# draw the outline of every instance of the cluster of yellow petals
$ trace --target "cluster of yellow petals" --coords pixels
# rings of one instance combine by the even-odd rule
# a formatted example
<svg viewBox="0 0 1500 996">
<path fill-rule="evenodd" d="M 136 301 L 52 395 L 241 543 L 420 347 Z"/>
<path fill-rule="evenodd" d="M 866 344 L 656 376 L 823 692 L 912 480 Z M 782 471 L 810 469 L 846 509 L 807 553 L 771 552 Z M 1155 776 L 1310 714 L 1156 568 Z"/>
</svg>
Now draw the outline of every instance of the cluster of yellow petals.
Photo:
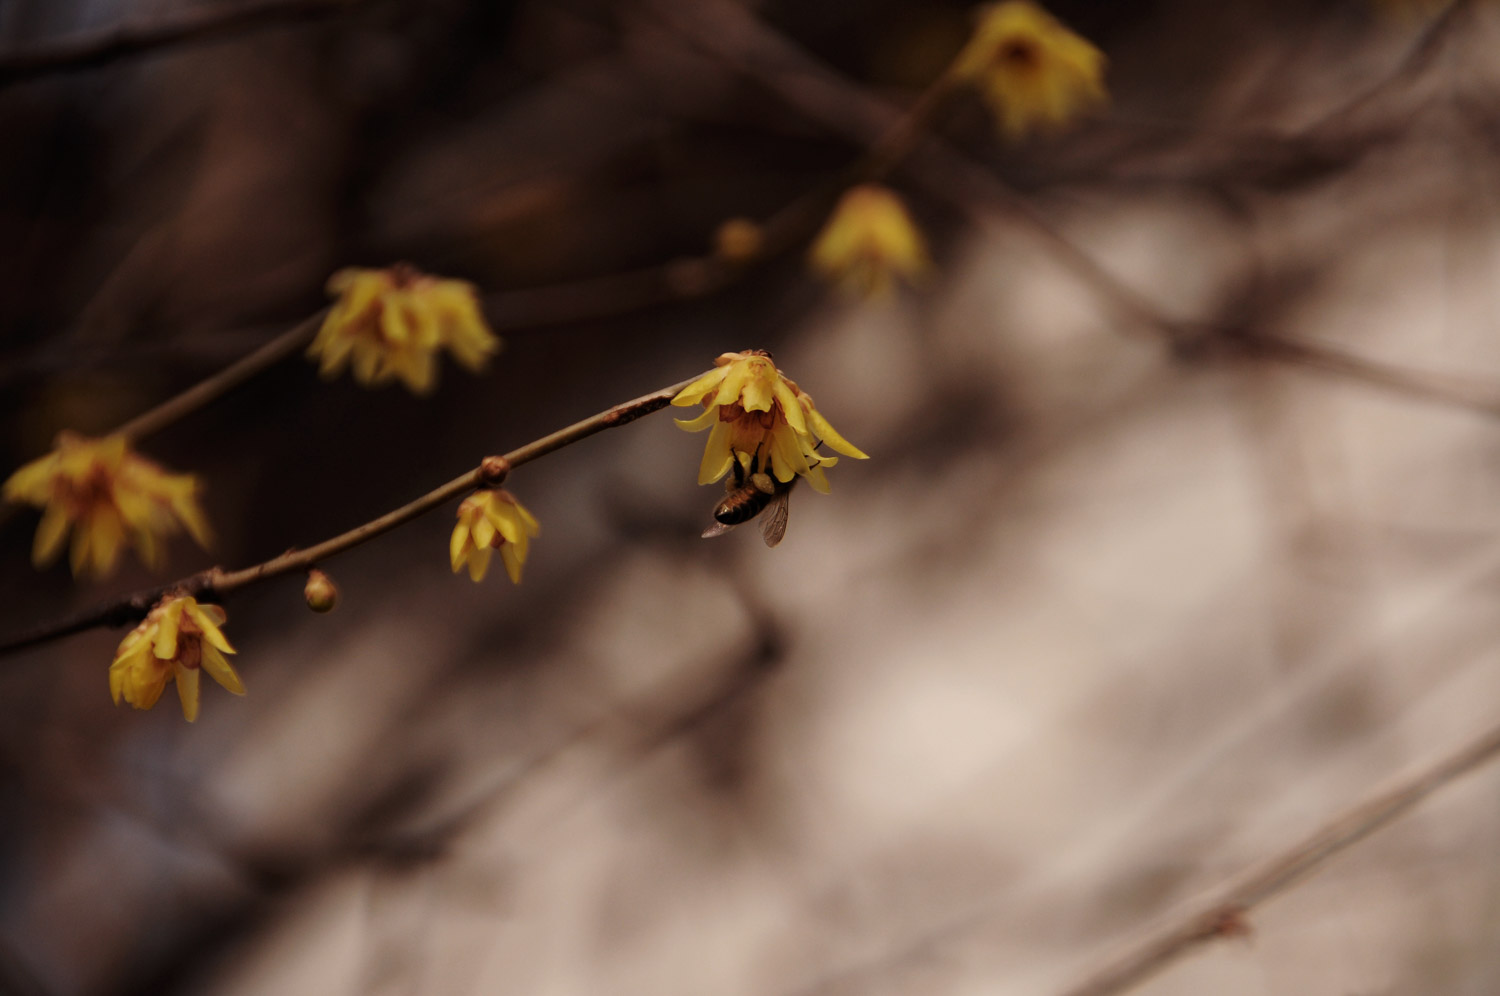
<svg viewBox="0 0 1500 996">
<path fill-rule="evenodd" d="M 68 432 L 60 433 L 53 452 L 18 469 L 0 489 L 6 501 L 31 504 L 45 509 L 33 543 L 32 560 L 40 568 L 56 558 L 71 528 L 72 536 L 70 560 L 74 575 L 106 576 L 114 567 L 127 541 L 150 568 L 161 565 L 164 539 L 184 529 L 202 546 L 209 544 L 209 528 L 197 498 L 201 485 L 193 474 L 169 474 L 158 465 L 136 454 L 122 435 L 93 439 Z"/>
<path fill-rule="evenodd" d="M 540 529 L 538 520 L 506 490 L 482 489 L 469 496 L 459 506 L 456 525 L 450 539 L 450 556 L 452 569 L 456 573 L 466 565 L 471 579 L 478 583 L 487 573 L 493 551 L 498 549 L 512 583 L 520 584 L 523 565 L 528 553 L 530 539 L 539 535 Z"/>
<path fill-rule="evenodd" d="M 711 430 L 699 470 L 700 485 L 720 480 L 738 463 L 743 476 L 769 472 L 781 484 L 803 476 L 815 490 L 827 494 L 829 487 L 824 468 L 834 466 L 839 458 L 818 453 L 820 442 L 851 458 L 866 459 L 866 455 L 842 437 L 815 407 L 811 398 L 780 372 L 768 354 L 762 351 L 746 351 L 718 356 L 715 369 L 687 385 L 670 402 L 675 406 L 703 405 L 705 410 L 697 419 L 676 421 L 687 431 Z"/>
<path fill-rule="evenodd" d="M 809 258 L 812 266 L 824 276 L 859 294 L 873 296 L 887 293 L 895 277 L 915 285 L 930 267 L 925 241 L 902 201 L 893 191 L 879 184 L 867 183 L 853 188 L 846 192 L 811 248 Z"/>
<path fill-rule="evenodd" d="M 349 363 L 358 382 L 375 387 L 399 378 L 413 393 L 426 394 L 435 384 L 438 350 L 447 348 L 462 365 L 476 372 L 501 345 L 483 318 L 474 286 L 466 282 L 429 276 L 403 264 L 385 269 L 344 268 L 333 275 L 328 284 L 329 293 L 337 297 L 309 350 L 309 356 L 320 360 L 320 374 L 333 378 Z"/>
<path fill-rule="evenodd" d="M 165 596 L 121 643 L 109 670 L 110 690 L 116 706 L 123 700 L 138 709 L 149 709 L 158 701 L 168 682 L 175 680 L 186 721 L 195 722 L 199 709 L 200 671 L 205 671 L 232 694 L 245 695 L 244 685 L 224 655 L 235 653 L 220 629 L 227 617 L 218 605 L 201 605 L 191 596 L 178 594 Z"/>
<path fill-rule="evenodd" d="M 975 33 L 954 64 L 955 75 L 975 85 L 990 106 L 1007 138 L 1018 139 L 1037 129 L 1060 127 L 1108 98 L 1102 80 L 1105 59 L 1102 53 L 1085 39 L 1076 34 L 1030 0 L 1007 0 L 982 9 Z"/>
</svg>

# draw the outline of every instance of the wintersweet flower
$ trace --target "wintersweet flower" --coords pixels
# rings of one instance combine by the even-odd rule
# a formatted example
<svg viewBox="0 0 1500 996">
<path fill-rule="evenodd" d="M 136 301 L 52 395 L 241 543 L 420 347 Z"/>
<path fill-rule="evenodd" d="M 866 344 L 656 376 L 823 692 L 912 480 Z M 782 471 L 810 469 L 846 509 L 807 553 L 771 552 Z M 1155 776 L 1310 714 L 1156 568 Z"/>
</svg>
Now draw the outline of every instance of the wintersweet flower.
<svg viewBox="0 0 1500 996">
<path fill-rule="evenodd" d="M 506 490 L 482 489 L 467 497 L 459 506 L 456 525 L 450 539 L 450 556 L 452 568 L 455 574 L 466 565 L 471 579 L 478 583 L 486 575 L 493 551 L 498 549 L 512 583 L 520 584 L 523 565 L 528 553 L 530 538 L 538 536 L 540 531 L 538 520 Z"/>
<path fill-rule="evenodd" d="M 197 498 L 202 486 L 193 474 L 172 474 L 134 452 L 125 437 L 117 435 L 94 440 L 71 432 L 62 432 L 51 453 L 20 468 L 6 480 L 0 493 L 6 501 L 31 504 L 45 509 L 33 543 L 32 561 L 39 569 L 54 561 L 71 529 L 72 537 L 70 561 L 73 573 L 103 577 L 113 569 L 125 544 L 130 543 L 149 568 L 161 565 L 164 539 L 185 528 L 200 546 L 207 546 L 211 534 Z"/>
<path fill-rule="evenodd" d="M 398 378 L 414 393 L 427 393 L 435 383 L 437 352 L 446 347 L 470 371 L 478 371 L 501 344 L 484 321 L 473 285 L 463 281 L 431 277 L 403 264 L 385 269 L 344 268 L 331 276 L 327 291 L 337 297 L 307 354 L 320 360 L 320 375 L 331 378 L 351 363 L 356 380 L 367 386 L 379 386 Z"/>
<path fill-rule="evenodd" d="M 199 674 L 203 670 L 234 695 L 245 695 L 244 685 L 224 655 L 235 653 L 220 629 L 226 620 L 225 612 L 218 605 L 200 605 L 193 596 L 169 593 L 121 643 L 109 671 L 111 696 L 117 706 L 122 699 L 137 709 L 149 709 L 158 701 L 167 683 L 176 680 L 183 713 L 188 723 L 196 720 L 199 708 Z"/>
<path fill-rule="evenodd" d="M 700 485 L 718 481 L 737 466 L 736 479 L 749 479 L 758 474 L 769 474 L 784 485 L 801 475 L 821 494 L 830 491 L 824 468 L 834 466 L 838 458 L 817 452 L 822 442 L 840 454 L 863 460 L 868 456 L 843 438 L 817 409 L 811 398 L 777 369 L 768 352 L 756 350 L 721 354 L 714 369 L 685 387 L 670 402 L 675 406 L 704 405 L 704 412 L 693 420 L 677 420 L 677 424 L 690 432 L 711 429 L 698 475 Z"/>
<path fill-rule="evenodd" d="M 1100 51 L 1029 0 L 1008 0 L 982 9 L 975 33 L 954 64 L 956 77 L 971 81 L 989 104 L 1006 136 L 1015 140 L 1036 129 L 1061 127 L 1089 108 L 1108 100 L 1102 80 L 1105 59 Z"/>
<path fill-rule="evenodd" d="M 854 187 L 845 193 L 810 250 L 809 260 L 814 268 L 826 277 L 866 296 L 887 293 L 894 277 L 914 285 L 929 269 L 929 261 L 924 239 L 900 198 L 888 188 L 874 183 Z"/>
</svg>

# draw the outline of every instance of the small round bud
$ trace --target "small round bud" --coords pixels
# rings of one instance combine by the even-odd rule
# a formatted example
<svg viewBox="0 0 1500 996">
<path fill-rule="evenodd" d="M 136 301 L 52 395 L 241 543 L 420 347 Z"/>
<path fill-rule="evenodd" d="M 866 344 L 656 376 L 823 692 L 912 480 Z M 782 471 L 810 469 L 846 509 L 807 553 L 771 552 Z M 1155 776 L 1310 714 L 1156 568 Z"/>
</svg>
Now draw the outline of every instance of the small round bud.
<svg viewBox="0 0 1500 996">
<path fill-rule="evenodd" d="M 479 466 L 478 485 L 482 487 L 493 488 L 499 486 L 506 478 L 511 468 L 510 462 L 503 456 L 492 455 L 484 458 Z"/>
<path fill-rule="evenodd" d="M 337 587 L 328 575 L 319 569 L 311 569 L 308 573 L 304 594 L 307 605 L 314 612 L 325 613 L 334 609 L 337 605 L 339 594 Z"/>
<path fill-rule="evenodd" d="M 748 263 L 760 255 L 763 249 L 764 235 L 762 228 L 755 222 L 742 217 L 735 217 L 724 221 L 718 228 L 714 237 L 715 252 L 724 261 L 736 264 Z"/>
</svg>

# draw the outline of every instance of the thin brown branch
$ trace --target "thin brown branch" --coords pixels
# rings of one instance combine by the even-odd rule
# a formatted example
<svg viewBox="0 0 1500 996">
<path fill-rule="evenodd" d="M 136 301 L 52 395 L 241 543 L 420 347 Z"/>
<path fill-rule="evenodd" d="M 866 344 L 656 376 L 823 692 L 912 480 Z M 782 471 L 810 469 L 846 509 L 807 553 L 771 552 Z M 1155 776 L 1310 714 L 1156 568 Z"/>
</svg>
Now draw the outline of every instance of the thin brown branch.
<svg viewBox="0 0 1500 996">
<path fill-rule="evenodd" d="M 95 628 L 122 625 L 142 618 L 165 593 L 176 591 L 217 599 L 252 584 L 307 569 L 408 522 L 482 484 L 496 484 L 508 471 L 607 429 L 619 427 L 667 406 L 671 398 L 692 380 L 684 381 L 610 408 L 522 446 L 500 457 L 489 457 L 478 466 L 414 500 L 372 520 L 311 547 L 296 549 L 250 567 L 228 572 L 215 568 L 117 599 L 42 626 L 0 642 L 1 655 Z"/>
<path fill-rule="evenodd" d="M 0 54 L 0 85 L 71 71 L 96 68 L 127 57 L 184 44 L 206 41 L 275 25 L 328 18 L 342 13 L 369 0 L 268 0 L 264 2 L 227 7 L 204 4 L 168 19 L 136 25 L 129 25 L 19 51 Z"/>
<path fill-rule="evenodd" d="M 188 389 L 119 426 L 114 432 L 135 441 L 152 434 L 194 412 L 310 343 L 326 313 L 325 309 L 276 336 L 245 356 Z"/>
<path fill-rule="evenodd" d="M 1173 915 L 1167 922 L 1065 992 L 1063 996 L 1107 996 L 1124 992 L 1161 970 L 1197 946 L 1239 932 L 1243 915 L 1295 884 L 1336 855 L 1395 820 L 1437 790 L 1500 756 L 1500 724 L 1433 762 L 1397 780 L 1334 817 L 1298 843 L 1249 870 L 1215 892 L 1213 896 Z"/>
</svg>

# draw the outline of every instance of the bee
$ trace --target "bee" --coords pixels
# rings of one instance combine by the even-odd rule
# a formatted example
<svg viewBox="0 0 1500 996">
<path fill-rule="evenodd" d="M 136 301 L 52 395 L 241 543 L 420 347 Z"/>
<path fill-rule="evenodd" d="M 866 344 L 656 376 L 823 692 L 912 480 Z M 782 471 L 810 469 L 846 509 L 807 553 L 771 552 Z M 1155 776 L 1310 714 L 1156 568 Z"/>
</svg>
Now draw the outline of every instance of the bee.
<svg viewBox="0 0 1500 996">
<path fill-rule="evenodd" d="M 797 479 L 782 484 L 768 473 L 758 472 L 747 475 L 736 462 L 734 476 L 727 484 L 727 493 L 713 511 L 714 522 L 701 534 L 705 538 L 716 537 L 764 513 L 761 526 L 762 536 L 768 547 L 775 547 L 784 538 L 789 515 L 789 494 Z"/>
</svg>

